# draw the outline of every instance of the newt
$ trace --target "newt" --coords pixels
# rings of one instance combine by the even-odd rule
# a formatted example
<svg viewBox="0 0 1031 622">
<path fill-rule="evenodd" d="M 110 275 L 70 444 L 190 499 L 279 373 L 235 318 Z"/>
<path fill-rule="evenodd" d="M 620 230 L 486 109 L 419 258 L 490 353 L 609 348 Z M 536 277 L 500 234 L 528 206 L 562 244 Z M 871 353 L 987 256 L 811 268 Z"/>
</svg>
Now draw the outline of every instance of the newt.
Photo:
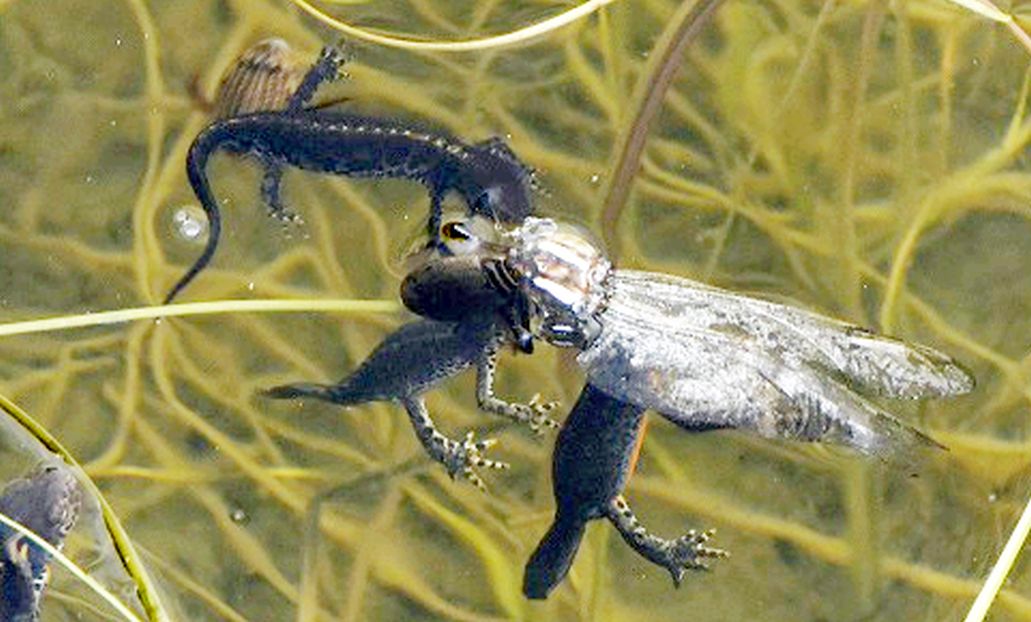
<svg viewBox="0 0 1031 622">
<path fill-rule="evenodd" d="M 186 163 L 187 177 L 209 222 L 209 236 L 202 254 L 172 288 L 163 302 L 169 303 L 208 265 L 217 249 L 221 232 L 220 209 L 207 175 L 207 165 L 212 155 L 220 150 L 253 157 L 265 168 L 260 193 L 272 216 L 287 222 L 299 219 L 284 206 L 279 192 L 285 166 L 316 172 L 360 178 L 397 178 L 421 182 L 430 193 L 430 214 L 426 231 L 434 240 L 440 228 L 443 198 L 453 191 L 465 202 L 470 215 L 479 214 L 499 222 L 517 224 L 532 213 L 533 173 L 500 138 L 495 137 L 473 144 L 399 120 L 359 115 L 309 106 L 320 85 L 336 79 L 345 56 L 338 46 L 326 46 L 282 110 L 262 111 L 215 120 L 196 137 L 189 150 Z"/>
<path fill-rule="evenodd" d="M 25 476 L 9 483 L 0 494 L 0 512 L 29 529 L 59 550 L 77 520 L 82 501 L 82 492 L 74 475 L 67 469 L 55 463 L 48 463 L 40 466 Z M 49 555 L 22 534 L 4 525 L 0 525 L 0 619 L 15 622 L 33 622 L 38 619 L 39 607 L 49 579 Z"/>
</svg>

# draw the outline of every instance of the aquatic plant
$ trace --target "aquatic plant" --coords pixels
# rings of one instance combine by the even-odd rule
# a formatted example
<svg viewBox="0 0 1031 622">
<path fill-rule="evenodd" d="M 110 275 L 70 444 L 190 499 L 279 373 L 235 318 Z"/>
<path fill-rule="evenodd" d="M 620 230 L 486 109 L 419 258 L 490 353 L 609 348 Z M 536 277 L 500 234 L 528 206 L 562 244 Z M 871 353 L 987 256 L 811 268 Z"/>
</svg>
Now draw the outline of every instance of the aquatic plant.
<svg viewBox="0 0 1031 622">
<path fill-rule="evenodd" d="M 907 417 L 951 449 L 899 469 L 844 455 L 716 433 L 688 437 L 655 424 L 628 495 L 653 528 L 676 534 L 686 522 L 716 526 L 735 558 L 673 592 L 665 577 L 610 544 L 608 529 L 593 529 L 566 584 L 546 604 L 527 604 L 518 592 L 522 565 L 550 519 L 550 443 L 475 413 L 471 377 L 429 397 L 442 427 L 499 436 L 496 456 L 513 464 L 513 471 L 491 475 L 486 496 L 428 466 L 399 409 L 383 405 L 351 410 L 266 402 L 259 390 L 295 378 L 334 380 L 402 320 L 395 302 L 404 253 L 420 233 L 425 192 L 404 183 L 358 182 L 288 172 L 283 191 L 307 224 L 285 229 L 262 214 L 257 167 L 225 156 L 210 169 L 217 192 L 225 201 L 226 235 L 214 264 L 183 301 L 284 298 L 312 301 L 382 300 L 376 311 L 277 313 L 223 303 L 223 313 L 7 336 L 0 339 L 0 392 L 18 402 L 67 447 L 102 490 L 166 594 L 162 601 L 173 619 L 684 619 L 806 618 L 953 619 L 965 612 L 1027 496 L 1031 383 L 1031 186 L 1028 56 L 1006 30 L 952 5 L 934 2 L 724 2 L 704 29 L 681 30 L 692 9 L 667 0 L 622 0 L 520 44 L 461 52 L 357 43 L 349 80 L 332 87 L 355 110 L 423 121 L 474 141 L 500 134 L 542 174 L 541 212 L 584 223 L 618 248 L 620 265 L 683 274 L 735 289 L 794 299 L 812 308 L 944 349 L 970 365 L 980 384 L 971 397 L 911 409 Z M 141 307 L 157 301 L 199 249 L 176 232 L 174 215 L 196 204 L 182 173 L 186 147 L 208 119 L 187 94 L 194 77 L 207 95 L 236 55 L 262 36 L 279 35 L 311 55 L 336 33 L 288 3 L 257 0 L 89 3 L 0 0 L 0 233 L 5 269 L 0 279 L 5 322 Z M 319 5 L 352 25 L 422 40 L 461 41 L 514 31 L 572 8 L 570 3 L 389 0 Z M 498 388 L 506 395 L 573 400 L 580 384 L 571 361 L 545 348 L 507 363 Z M 994 606 L 1001 619 L 1031 619 L 1031 574 L 1018 564 Z M 47 610 L 83 609 L 60 595 L 69 578 L 57 570 Z M 641 107 L 666 85 L 650 124 L 638 125 Z M 688 31 L 694 37 L 682 55 L 665 55 Z M 640 140 L 640 156 L 624 164 L 629 140 Z M 73 538 L 66 551 L 74 560 L 87 547 Z M 660 81 L 668 57 L 682 64 Z"/>
</svg>

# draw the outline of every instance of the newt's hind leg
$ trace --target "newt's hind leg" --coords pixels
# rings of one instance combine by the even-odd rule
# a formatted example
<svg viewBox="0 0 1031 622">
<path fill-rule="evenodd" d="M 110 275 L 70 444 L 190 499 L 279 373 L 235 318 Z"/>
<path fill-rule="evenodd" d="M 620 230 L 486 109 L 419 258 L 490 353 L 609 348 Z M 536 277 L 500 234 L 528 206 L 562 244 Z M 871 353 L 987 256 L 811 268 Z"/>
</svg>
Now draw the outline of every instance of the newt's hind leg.
<svg viewBox="0 0 1031 622">
<path fill-rule="evenodd" d="M 505 469 L 509 468 L 509 464 L 484 458 L 482 454 L 496 443 L 496 439 L 473 440 L 473 432 L 469 431 L 463 441 L 456 441 L 445 436 L 437 430 L 421 397 L 412 397 L 402 400 L 417 436 L 430 457 L 444 465 L 452 479 L 460 474 L 478 488 L 485 489 L 483 481 L 473 468 Z"/>
<path fill-rule="evenodd" d="M 333 45 L 328 45 L 323 48 L 318 59 L 307 72 L 296 90 L 289 100 L 285 109 L 289 112 L 296 112 L 303 109 L 309 105 L 319 87 L 324 83 L 336 80 L 340 75 L 340 67 L 348 60 L 349 55 L 340 43 Z"/>
<path fill-rule="evenodd" d="M 648 532 L 640 523 L 623 497 L 618 495 L 610 504 L 606 513 L 607 518 L 613 523 L 625 541 L 642 556 L 652 562 L 667 569 L 671 575 L 675 585 L 679 587 L 686 569 L 695 570 L 704 570 L 708 568 L 705 560 L 729 557 L 728 553 L 721 549 L 705 546 L 715 530 L 708 530 L 701 532 L 690 530 L 684 535 L 673 540 L 660 538 Z"/>
<path fill-rule="evenodd" d="M 486 347 L 477 363 L 477 401 L 480 408 L 486 412 L 506 417 L 518 422 L 528 424 L 531 430 L 538 434 L 542 434 L 546 428 L 557 429 L 560 425 L 547 415 L 558 406 L 558 402 L 541 402 L 539 395 L 534 396 L 528 404 L 507 402 L 495 396 L 493 388 L 499 350 L 499 343 L 494 343 Z"/>
<path fill-rule="evenodd" d="M 261 196 L 267 207 L 270 216 L 286 224 L 304 224 L 301 216 L 287 208 L 282 201 L 281 194 L 281 186 L 284 169 L 278 161 L 268 160 L 263 162 L 265 168 L 261 184 Z"/>
</svg>

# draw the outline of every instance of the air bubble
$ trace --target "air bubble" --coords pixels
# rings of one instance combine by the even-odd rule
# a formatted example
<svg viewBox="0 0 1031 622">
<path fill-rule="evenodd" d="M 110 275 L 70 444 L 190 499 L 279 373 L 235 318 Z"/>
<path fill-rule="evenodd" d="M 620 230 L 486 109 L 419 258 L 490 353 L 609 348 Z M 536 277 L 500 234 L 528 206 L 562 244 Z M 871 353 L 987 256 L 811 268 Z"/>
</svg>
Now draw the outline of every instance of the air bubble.
<svg viewBox="0 0 1031 622">
<path fill-rule="evenodd" d="M 208 229 L 208 222 L 201 209 L 194 205 L 186 205 L 177 209 L 173 216 L 173 226 L 180 237 L 188 241 L 196 241 L 206 236 Z"/>
</svg>

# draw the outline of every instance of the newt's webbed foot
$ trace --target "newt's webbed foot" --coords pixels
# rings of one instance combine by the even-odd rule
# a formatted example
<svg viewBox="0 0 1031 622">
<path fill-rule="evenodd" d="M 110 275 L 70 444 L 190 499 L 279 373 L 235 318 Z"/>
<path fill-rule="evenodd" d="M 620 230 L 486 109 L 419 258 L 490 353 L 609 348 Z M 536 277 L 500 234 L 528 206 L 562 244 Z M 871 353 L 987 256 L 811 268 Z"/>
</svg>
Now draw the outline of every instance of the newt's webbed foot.
<svg viewBox="0 0 1031 622">
<path fill-rule="evenodd" d="M 548 415 L 561 404 L 556 401 L 543 402 L 539 394 L 534 395 L 527 404 L 507 402 L 496 397 L 491 393 L 480 399 L 479 406 L 484 411 L 511 419 L 519 423 L 527 424 L 531 431 L 538 435 L 543 435 L 547 429 L 558 429 L 561 425 Z"/>
<path fill-rule="evenodd" d="M 708 570 L 707 560 L 729 557 L 729 553 L 725 550 L 705 546 L 715 532 L 713 529 L 703 531 L 689 530 L 687 534 L 672 540 L 663 539 L 648 532 L 640 523 L 623 497 L 619 496 L 611 502 L 607 515 L 627 543 L 636 551 L 651 562 L 667 569 L 673 580 L 675 586 L 679 587 L 686 570 Z"/>
<path fill-rule="evenodd" d="M 324 46 L 318 59 L 307 72 L 287 104 L 287 111 L 295 112 L 303 109 L 310 104 L 317 90 L 323 83 L 335 81 L 341 76 L 340 67 L 349 60 L 350 55 L 343 43 L 339 41 L 337 44 Z"/>
<path fill-rule="evenodd" d="M 478 468 L 495 469 L 506 469 L 511 466 L 507 463 L 483 458 L 483 452 L 496 444 L 496 439 L 485 439 L 478 441 L 474 441 L 474 433 L 470 430 L 463 441 L 459 442 L 445 437 L 440 457 L 432 456 L 443 463 L 450 476 L 455 479 L 459 474 L 482 491 L 486 489 L 484 482 L 474 469 Z"/>
<path fill-rule="evenodd" d="M 692 529 L 682 536 L 671 541 L 667 541 L 666 554 L 666 563 L 659 565 L 664 565 L 670 573 L 676 587 L 680 586 L 685 570 L 708 570 L 707 560 L 729 557 L 729 553 L 725 550 L 706 546 L 706 544 L 716 532 L 713 528 L 700 532 Z"/>
<path fill-rule="evenodd" d="M 528 403 L 524 404 L 505 402 L 495 398 L 496 402 L 504 406 L 505 412 L 491 411 L 509 417 L 521 423 L 526 423 L 533 432 L 539 435 L 544 434 L 547 429 L 558 429 L 561 425 L 548 415 L 561 404 L 557 401 L 542 402 L 540 394 L 535 394 Z"/>
</svg>

